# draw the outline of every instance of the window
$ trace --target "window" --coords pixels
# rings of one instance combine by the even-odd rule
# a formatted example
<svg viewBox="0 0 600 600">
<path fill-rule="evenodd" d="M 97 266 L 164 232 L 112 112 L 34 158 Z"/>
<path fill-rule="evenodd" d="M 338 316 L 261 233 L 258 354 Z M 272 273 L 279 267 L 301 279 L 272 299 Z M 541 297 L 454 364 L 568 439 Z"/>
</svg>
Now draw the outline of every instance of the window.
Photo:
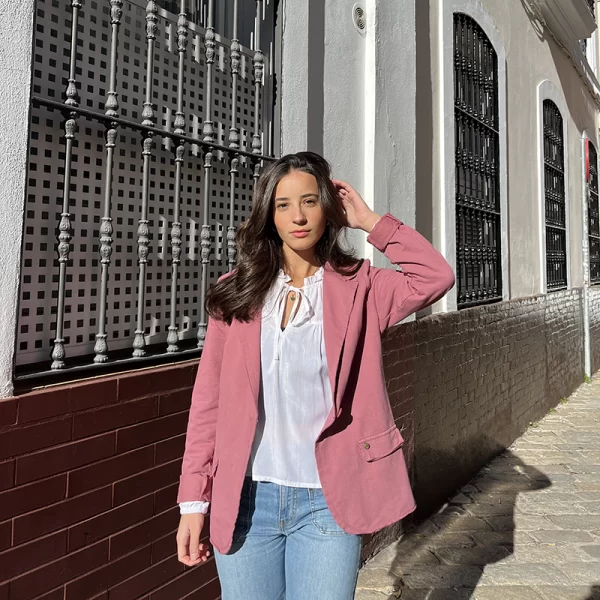
<svg viewBox="0 0 600 600">
<path fill-rule="evenodd" d="M 550 100 L 544 100 L 543 105 L 544 178 L 545 219 L 546 235 L 546 255 L 547 287 L 549 291 L 567 288 L 566 220 L 565 189 L 563 118 L 557 106 Z"/>
<path fill-rule="evenodd" d="M 502 300 L 501 261 L 500 196 L 498 103 L 498 72 L 497 55 L 489 40 L 479 25 L 465 14 L 454 14 L 454 82 L 456 203 L 457 301 L 458 309 Z"/>
<path fill-rule="evenodd" d="M 600 240 L 599 217 L 598 180 L 597 152 L 595 147 L 591 141 L 589 141 L 589 167 L 590 173 L 588 201 L 588 230 L 589 252 L 590 283 L 600 283 Z"/>
</svg>

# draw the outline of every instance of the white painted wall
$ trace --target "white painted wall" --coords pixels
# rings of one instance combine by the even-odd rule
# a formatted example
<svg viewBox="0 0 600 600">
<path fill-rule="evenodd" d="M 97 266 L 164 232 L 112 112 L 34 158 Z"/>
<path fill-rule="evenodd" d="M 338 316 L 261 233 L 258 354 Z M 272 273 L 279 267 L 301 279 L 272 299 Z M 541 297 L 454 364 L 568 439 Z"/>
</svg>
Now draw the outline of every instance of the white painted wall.
<svg viewBox="0 0 600 600">
<path fill-rule="evenodd" d="M 363 2 L 367 17 L 366 33 L 362 34 L 355 29 L 352 16 L 353 3 L 342 0 L 297 2 L 285 0 L 283 6 L 282 87 L 282 154 L 307 149 L 322 153 L 332 164 L 335 177 L 346 180 L 356 187 L 370 205 L 379 213 L 390 211 L 409 224 L 415 224 L 415 48 L 414 3 L 407 0 L 367 0 Z M 376 264 L 384 264 L 384 258 L 367 244 L 363 235 L 351 235 L 351 241 L 361 255 L 372 258 Z"/>
<path fill-rule="evenodd" d="M 0 254 L 2 258 L 0 272 L 0 288 L 2 292 L 2 306 L 0 316 L 0 397 L 9 397 L 13 392 L 12 376 L 18 306 L 18 294 L 21 253 L 22 229 L 24 208 L 28 143 L 28 131 L 34 4 L 33 0 L 22 0 L 15 2 L 0 0 L 0 180 L 2 184 L 0 188 L 0 232 Z"/>
<path fill-rule="evenodd" d="M 540 259 L 540 249 L 543 245 L 543 224 L 540 215 L 539 111 L 540 107 L 539 85 L 546 80 L 543 90 L 553 87 L 559 91 L 555 96 L 563 96 L 564 121 L 567 134 L 566 150 L 568 177 L 567 185 L 569 232 L 569 270 L 571 287 L 582 286 L 582 225 L 581 140 L 584 130 L 590 130 L 592 139 L 597 136 L 597 117 L 598 107 L 571 61 L 530 9 L 531 3 L 526 0 L 430 0 L 428 14 L 417 19 L 419 36 L 428 36 L 432 84 L 420 86 L 420 94 L 430 94 L 433 110 L 431 160 L 433 167 L 431 187 L 434 239 L 450 261 L 454 263 L 455 235 L 453 203 L 454 181 L 453 155 L 454 143 L 452 97 L 452 64 L 451 51 L 452 11 L 464 12 L 477 20 L 493 43 L 500 58 L 500 87 L 506 88 L 506 123 L 501 135 L 506 142 L 505 183 L 506 204 L 503 210 L 504 269 L 511 299 L 539 293 L 543 289 L 545 265 Z M 438 309 L 454 309 L 456 296 L 455 290 Z M 417 155 L 417 165 L 427 161 L 427 147 Z M 427 111 L 427 101 L 417 104 L 417 122 L 427 117 L 419 113 L 422 104 Z M 416 47 L 423 48 L 423 40 L 419 37 Z M 426 174 L 418 172 L 418 180 L 424 180 Z M 421 4 L 420 10 L 428 11 Z"/>
</svg>

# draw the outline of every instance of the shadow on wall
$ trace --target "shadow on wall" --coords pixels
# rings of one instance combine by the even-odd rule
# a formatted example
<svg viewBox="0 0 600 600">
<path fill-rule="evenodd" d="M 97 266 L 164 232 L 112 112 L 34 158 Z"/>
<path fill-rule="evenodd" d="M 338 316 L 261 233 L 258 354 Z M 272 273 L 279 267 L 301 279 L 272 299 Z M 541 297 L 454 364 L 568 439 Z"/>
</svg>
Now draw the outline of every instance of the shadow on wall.
<svg viewBox="0 0 600 600">
<path fill-rule="evenodd" d="M 539 9 L 535 0 L 521 0 L 521 3 L 527 15 L 538 38 L 543 41 L 546 39 L 546 34 L 544 26 L 544 22 L 542 18 L 539 14 Z"/>
<path fill-rule="evenodd" d="M 435 598 L 437 593 L 445 594 L 451 593 L 456 600 L 470 599 L 483 573 L 485 566 L 505 559 L 513 553 L 515 542 L 515 504 L 519 494 L 533 492 L 549 487 L 552 483 L 542 472 L 528 465 L 509 451 L 505 451 L 491 466 L 483 469 L 460 494 L 434 516 L 406 534 L 401 541 L 393 546 L 394 554 L 389 572 L 390 577 L 399 594 L 390 598 L 402 597 L 402 589 L 418 590 L 419 597 Z M 589 600 L 596 599 L 594 590 Z"/>
<path fill-rule="evenodd" d="M 561 88 L 563 90 L 569 111 L 577 126 L 582 131 L 587 128 L 593 128 L 593 122 L 581 122 L 580 116 L 594 113 L 586 108 L 592 101 L 585 85 L 573 85 L 573 66 L 571 60 L 565 52 L 547 31 L 543 18 L 539 13 L 535 0 L 520 0 L 523 8 L 539 40 L 547 43 L 555 65 Z"/>
</svg>

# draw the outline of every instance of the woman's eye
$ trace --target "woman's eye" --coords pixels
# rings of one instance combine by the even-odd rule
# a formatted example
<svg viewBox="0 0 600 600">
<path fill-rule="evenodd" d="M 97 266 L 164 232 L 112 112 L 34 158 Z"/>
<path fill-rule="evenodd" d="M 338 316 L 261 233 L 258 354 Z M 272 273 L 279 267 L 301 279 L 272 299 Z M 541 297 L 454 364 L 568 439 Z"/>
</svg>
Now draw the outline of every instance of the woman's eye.
<svg viewBox="0 0 600 600">
<path fill-rule="evenodd" d="M 305 204 L 314 205 L 316 204 L 316 201 L 311 199 L 304 201 L 307 203 Z"/>
<path fill-rule="evenodd" d="M 283 209 L 287 208 L 287 204 L 283 203 L 281 203 L 277 205 L 277 209 L 279 210 L 283 210 Z"/>
</svg>

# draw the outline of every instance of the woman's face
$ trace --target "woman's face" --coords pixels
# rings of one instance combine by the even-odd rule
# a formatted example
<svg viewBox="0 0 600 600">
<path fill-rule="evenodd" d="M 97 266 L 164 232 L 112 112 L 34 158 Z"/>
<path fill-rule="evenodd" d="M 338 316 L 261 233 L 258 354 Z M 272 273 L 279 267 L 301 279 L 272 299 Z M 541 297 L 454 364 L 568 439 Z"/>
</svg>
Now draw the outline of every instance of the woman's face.
<svg viewBox="0 0 600 600">
<path fill-rule="evenodd" d="M 314 248 L 324 233 L 326 226 L 326 221 L 322 208 L 317 181 L 313 175 L 302 171 L 292 171 L 282 178 L 276 186 L 274 200 L 274 223 L 283 244 L 296 253 L 304 253 Z"/>
</svg>

